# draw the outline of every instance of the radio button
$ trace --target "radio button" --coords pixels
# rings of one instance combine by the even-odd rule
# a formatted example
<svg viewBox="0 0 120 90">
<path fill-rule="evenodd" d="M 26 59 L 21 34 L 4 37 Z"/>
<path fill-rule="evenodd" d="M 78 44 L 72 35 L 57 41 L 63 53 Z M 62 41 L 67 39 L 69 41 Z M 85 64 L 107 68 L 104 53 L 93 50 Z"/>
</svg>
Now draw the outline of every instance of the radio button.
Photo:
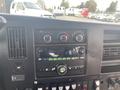
<svg viewBox="0 0 120 90">
<path fill-rule="evenodd" d="M 45 90 L 49 90 L 49 87 L 45 87 Z"/>
<path fill-rule="evenodd" d="M 43 58 L 38 58 L 38 61 L 41 61 L 42 59 Z"/>
<path fill-rule="evenodd" d="M 70 86 L 65 86 L 65 90 L 70 90 Z"/>
<path fill-rule="evenodd" d="M 68 67 L 69 70 L 73 69 L 71 68 L 73 67 Z"/>
<path fill-rule="evenodd" d="M 36 90 L 43 90 L 43 88 L 39 88 Z"/>
<path fill-rule="evenodd" d="M 57 87 L 52 87 L 52 90 L 57 90 Z"/>
<path fill-rule="evenodd" d="M 75 85 L 77 84 L 72 84 L 71 86 L 73 90 L 75 90 L 77 86 Z"/>
<path fill-rule="evenodd" d="M 18 81 L 24 81 L 25 79 L 25 75 L 13 75 L 12 74 L 11 79 L 13 82 Z"/>
<path fill-rule="evenodd" d="M 83 85 L 82 90 L 88 90 L 88 87 L 87 82 L 83 82 Z"/>
<path fill-rule="evenodd" d="M 82 90 L 81 87 L 81 83 L 77 83 L 77 88 L 76 86 L 77 89 L 75 90 Z"/>
<path fill-rule="evenodd" d="M 44 70 L 47 72 L 50 70 L 47 68 Z"/>
<path fill-rule="evenodd" d="M 63 86 L 59 86 L 58 88 L 59 90 L 63 90 Z"/>
<path fill-rule="evenodd" d="M 55 71 L 57 69 L 54 67 L 50 70 Z"/>
<path fill-rule="evenodd" d="M 100 82 L 101 81 L 97 80 L 95 82 L 96 87 L 99 87 L 100 86 Z"/>
</svg>

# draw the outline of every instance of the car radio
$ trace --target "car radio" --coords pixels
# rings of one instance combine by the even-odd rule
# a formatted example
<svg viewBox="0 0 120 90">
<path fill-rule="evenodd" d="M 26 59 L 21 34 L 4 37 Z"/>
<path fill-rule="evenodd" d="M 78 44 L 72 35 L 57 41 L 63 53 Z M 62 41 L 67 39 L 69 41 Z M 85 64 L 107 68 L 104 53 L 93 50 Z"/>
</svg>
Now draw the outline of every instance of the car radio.
<svg viewBox="0 0 120 90">
<path fill-rule="evenodd" d="M 50 76 L 65 75 L 74 75 L 76 74 L 77 75 L 86 73 L 85 72 L 85 67 L 86 57 L 85 46 L 75 45 L 67 45 L 61 46 L 63 45 L 58 45 L 56 46 L 42 46 L 36 47 L 36 65 L 37 75 L 40 76 L 46 77 Z M 44 73 L 41 73 L 42 72 Z M 48 74 L 49 73 L 51 74 Z"/>
</svg>

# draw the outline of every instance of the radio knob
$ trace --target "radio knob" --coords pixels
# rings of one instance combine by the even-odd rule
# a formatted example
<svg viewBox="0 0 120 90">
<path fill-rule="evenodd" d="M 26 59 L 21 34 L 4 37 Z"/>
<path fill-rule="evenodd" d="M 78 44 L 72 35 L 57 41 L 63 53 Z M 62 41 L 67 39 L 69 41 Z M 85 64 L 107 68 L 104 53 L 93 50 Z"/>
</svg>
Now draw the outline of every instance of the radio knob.
<svg viewBox="0 0 120 90">
<path fill-rule="evenodd" d="M 60 75 L 65 75 L 67 72 L 67 66 L 65 65 L 59 65 L 57 68 L 57 73 Z"/>
<path fill-rule="evenodd" d="M 84 54 L 85 52 L 85 48 L 80 48 L 79 50 L 79 54 Z"/>
<path fill-rule="evenodd" d="M 78 34 L 75 36 L 75 40 L 78 42 L 83 42 L 84 38 L 83 34 Z"/>
<path fill-rule="evenodd" d="M 61 34 L 60 34 L 59 38 L 61 42 L 67 42 L 68 40 L 68 35 L 65 33 Z"/>
<path fill-rule="evenodd" d="M 50 43 L 52 40 L 52 36 L 49 34 L 45 34 L 43 37 L 44 42 L 46 43 Z"/>
</svg>

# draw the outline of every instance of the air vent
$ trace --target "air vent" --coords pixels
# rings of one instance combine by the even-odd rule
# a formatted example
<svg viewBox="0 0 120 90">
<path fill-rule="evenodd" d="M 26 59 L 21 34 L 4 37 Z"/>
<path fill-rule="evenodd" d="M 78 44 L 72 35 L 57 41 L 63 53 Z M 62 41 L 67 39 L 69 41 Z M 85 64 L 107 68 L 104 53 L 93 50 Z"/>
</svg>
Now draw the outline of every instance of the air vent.
<svg viewBox="0 0 120 90">
<path fill-rule="evenodd" d="M 119 61 L 120 57 L 120 46 L 104 46 L 103 60 L 103 61 L 110 60 L 114 60 L 118 59 Z"/>
<path fill-rule="evenodd" d="M 8 37 L 8 45 L 9 59 L 25 59 L 26 57 L 26 39 L 25 32 L 25 28 L 21 27 L 8 27 L 7 31 Z"/>
<path fill-rule="evenodd" d="M 109 73 L 116 72 L 120 72 L 120 65 L 116 65 L 114 66 L 102 66 L 101 73 Z"/>
<path fill-rule="evenodd" d="M 104 43 L 120 43 L 120 30 L 105 30 L 104 33 Z"/>
</svg>

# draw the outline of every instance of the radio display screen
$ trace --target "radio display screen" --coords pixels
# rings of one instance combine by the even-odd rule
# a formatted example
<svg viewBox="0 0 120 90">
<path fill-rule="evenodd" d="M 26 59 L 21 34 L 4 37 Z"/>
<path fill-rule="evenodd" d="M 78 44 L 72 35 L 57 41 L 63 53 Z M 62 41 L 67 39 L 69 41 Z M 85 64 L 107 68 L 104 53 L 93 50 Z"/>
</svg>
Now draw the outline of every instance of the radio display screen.
<svg viewBox="0 0 120 90">
<path fill-rule="evenodd" d="M 73 60 L 84 59 L 85 57 L 85 46 L 65 46 L 67 47 L 63 46 L 61 46 L 57 47 L 59 46 L 55 47 L 56 46 L 47 47 L 47 49 L 44 45 L 44 47 L 40 47 L 36 48 L 36 55 L 38 56 L 36 56 L 39 61 L 44 60 L 52 61 L 65 60 Z"/>
</svg>

